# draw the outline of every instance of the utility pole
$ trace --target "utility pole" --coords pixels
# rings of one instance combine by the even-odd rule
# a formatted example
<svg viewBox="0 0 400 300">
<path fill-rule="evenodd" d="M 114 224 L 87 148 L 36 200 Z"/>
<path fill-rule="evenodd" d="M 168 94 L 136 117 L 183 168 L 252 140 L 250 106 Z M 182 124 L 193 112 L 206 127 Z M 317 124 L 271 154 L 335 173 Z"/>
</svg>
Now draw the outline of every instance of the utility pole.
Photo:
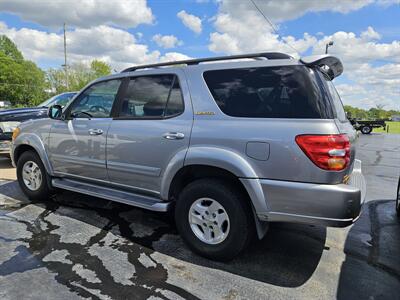
<svg viewBox="0 0 400 300">
<path fill-rule="evenodd" d="M 328 48 L 333 45 L 333 41 L 330 41 L 330 42 L 326 44 L 325 54 L 328 54 Z"/>
<path fill-rule="evenodd" d="M 66 25 L 64 22 L 63 26 L 64 38 L 64 62 L 63 66 L 65 70 L 66 80 L 66 85 L 67 91 L 69 88 L 68 72 L 67 57 L 66 38 Z"/>
</svg>

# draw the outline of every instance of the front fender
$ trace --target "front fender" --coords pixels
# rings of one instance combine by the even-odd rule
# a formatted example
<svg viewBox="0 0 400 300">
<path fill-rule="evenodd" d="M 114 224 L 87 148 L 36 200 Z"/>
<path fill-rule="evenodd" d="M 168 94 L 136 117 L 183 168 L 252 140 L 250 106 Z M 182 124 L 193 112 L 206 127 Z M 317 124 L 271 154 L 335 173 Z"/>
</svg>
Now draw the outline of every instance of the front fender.
<svg viewBox="0 0 400 300">
<path fill-rule="evenodd" d="M 13 163 L 16 165 L 16 159 L 15 155 L 18 151 L 19 148 L 25 145 L 32 147 L 38 154 L 42 161 L 44 166 L 45 166 L 47 173 L 51 175 L 53 174 L 53 170 L 48 157 L 47 153 L 45 149 L 45 146 L 42 140 L 37 134 L 33 133 L 21 133 L 14 141 L 13 143 L 11 155 Z"/>
</svg>

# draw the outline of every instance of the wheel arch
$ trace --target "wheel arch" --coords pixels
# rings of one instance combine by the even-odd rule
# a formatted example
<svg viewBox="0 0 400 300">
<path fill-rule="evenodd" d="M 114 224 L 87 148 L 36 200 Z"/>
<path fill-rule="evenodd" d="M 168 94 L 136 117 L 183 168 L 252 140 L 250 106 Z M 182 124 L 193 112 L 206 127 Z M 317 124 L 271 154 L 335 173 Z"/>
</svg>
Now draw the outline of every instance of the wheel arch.
<svg viewBox="0 0 400 300">
<path fill-rule="evenodd" d="M 196 180 L 206 178 L 212 178 L 221 179 L 232 184 L 236 187 L 246 196 L 246 200 L 250 207 L 253 214 L 254 221 L 258 237 L 261 239 L 266 233 L 268 226 L 267 222 L 261 222 L 258 218 L 256 212 L 260 205 L 260 197 L 265 205 L 265 200 L 261 186 L 262 185 L 257 186 L 256 180 L 251 180 L 251 183 L 241 179 L 236 175 L 230 171 L 225 169 L 210 165 L 201 164 L 185 165 L 176 172 L 175 176 L 173 177 L 169 186 L 166 198 L 170 200 L 175 201 L 185 186 Z"/>
<path fill-rule="evenodd" d="M 34 135 L 23 135 L 18 137 L 14 143 L 12 154 L 12 159 L 15 165 L 17 164 L 18 160 L 23 153 L 27 151 L 32 151 L 36 152 L 39 156 L 48 174 L 53 174 L 51 165 L 43 143 L 38 136 Z"/>
</svg>

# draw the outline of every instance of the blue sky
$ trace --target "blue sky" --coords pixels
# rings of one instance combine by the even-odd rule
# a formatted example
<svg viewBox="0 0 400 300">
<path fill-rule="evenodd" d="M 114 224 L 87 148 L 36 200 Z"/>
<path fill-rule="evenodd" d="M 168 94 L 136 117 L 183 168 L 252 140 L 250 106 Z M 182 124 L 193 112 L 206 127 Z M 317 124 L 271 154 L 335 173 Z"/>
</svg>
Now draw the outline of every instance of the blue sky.
<svg viewBox="0 0 400 300">
<path fill-rule="evenodd" d="M 68 29 L 67 37 L 70 63 L 85 63 L 95 58 L 104 60 L 111 64 L 117 71 L 129 65 L 187 58 L 262 51 L 283 51 L 298 57 L 306 55 L 323 53 L 326 41 L 333 40 L 335 44 L 328 50 L 343 61 L 345 68 L 344 75 L 335 81 L 345 103 L 365 108 L 369 108 L 381 104 L 388 108 L 400 109 L 399 89 L 400 83 L 400 0 L 384 0 L 296 1 L 287 0 L 271 1 L 253 0 L 278 29 L 278 36 L 256 10 L 250 0 L 193 1 L 173 0 L 140 0 L 126 1 L 110 0 L 52 1 L 48 0 L 30 1 L 16 0 L 0 2 L 0 34 L 5 34 L 14 40 L 26 58 L 33 60 L 42 68 L 58 68 L 63 63 L 62 42 L 62 23 L 67 21 Z"/>
</svg>

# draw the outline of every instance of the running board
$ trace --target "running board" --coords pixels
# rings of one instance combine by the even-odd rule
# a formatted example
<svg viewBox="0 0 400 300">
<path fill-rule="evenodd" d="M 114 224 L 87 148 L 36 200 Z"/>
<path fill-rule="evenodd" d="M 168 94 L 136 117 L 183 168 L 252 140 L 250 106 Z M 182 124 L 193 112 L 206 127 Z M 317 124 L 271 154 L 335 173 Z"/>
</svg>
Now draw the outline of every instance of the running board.
<svg viewBox="0 0 400 300">
<path fill-rule="evenodd" d="M 55 187 L 71 191 L 89 195 L 97 197 L 138 207 L 154 211 L 163 212 L 168 211 L 170 206 L 171 202 L 164 202 L 157 198 L 149 196 L 140 195 L 128 192 L 117 190 L 110 188 L 88 183 L 84 183 L 69 179 L 64 179 L 53 178 L 52 181 L 52 185 Z"/>
</svg>

